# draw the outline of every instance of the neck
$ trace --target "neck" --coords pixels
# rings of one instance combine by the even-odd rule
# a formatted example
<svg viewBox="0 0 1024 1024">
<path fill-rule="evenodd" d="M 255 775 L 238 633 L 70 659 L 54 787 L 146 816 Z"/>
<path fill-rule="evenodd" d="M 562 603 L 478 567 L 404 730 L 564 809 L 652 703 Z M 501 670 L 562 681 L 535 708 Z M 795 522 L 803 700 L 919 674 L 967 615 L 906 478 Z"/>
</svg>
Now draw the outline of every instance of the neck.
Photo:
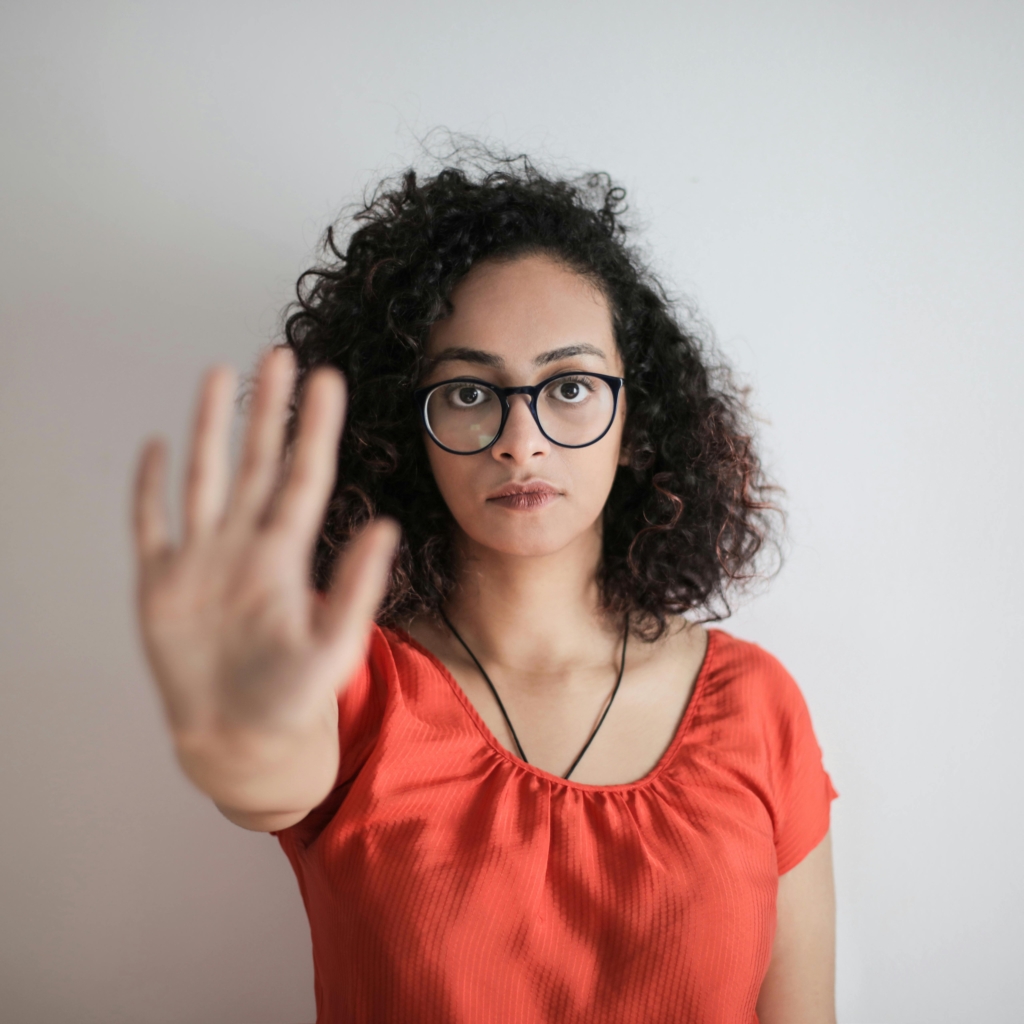
<svg viewBox="0 0 1024 1024">
<path fill-rule="evenodd" d="M 618 628 L 602 610 L 596 577 L 601 555 L 601 533 L 596 529 L 586 532 L 561 551 L 541 556 L 514 556 L 483 547 L 462 535 L 459 582 L 446 607 L 447 615 L 478 656 L 490 664 L 525 672 L 549 672 L 607 662 L 609 645 L 618 642 Z"/>
</svg>

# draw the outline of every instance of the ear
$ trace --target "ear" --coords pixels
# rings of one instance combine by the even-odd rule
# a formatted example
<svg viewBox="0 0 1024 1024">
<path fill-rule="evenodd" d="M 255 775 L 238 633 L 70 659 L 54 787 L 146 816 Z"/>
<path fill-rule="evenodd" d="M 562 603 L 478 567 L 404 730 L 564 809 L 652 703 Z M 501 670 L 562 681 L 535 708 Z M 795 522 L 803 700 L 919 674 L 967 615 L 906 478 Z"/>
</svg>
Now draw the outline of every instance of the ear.
<svg viewBox="0 0 1024 1024">
<path fill-rule="evenodd" d="M 618 459 L 618 466 L 629 466 L 631 459 L 631 452 L 627 445 L 623 444 L 620 447 L 620 451 Z"/>
</svg>

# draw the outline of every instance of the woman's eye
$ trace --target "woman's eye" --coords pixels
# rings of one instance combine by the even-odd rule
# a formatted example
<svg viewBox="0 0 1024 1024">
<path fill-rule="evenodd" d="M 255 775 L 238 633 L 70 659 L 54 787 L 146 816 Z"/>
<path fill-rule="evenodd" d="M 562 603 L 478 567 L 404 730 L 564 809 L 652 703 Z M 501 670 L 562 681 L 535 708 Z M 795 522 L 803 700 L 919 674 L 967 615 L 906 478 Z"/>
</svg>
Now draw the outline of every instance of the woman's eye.
<svg viewBox="0 0 1024 1024">
<path fill-rule="evenodd" d="M 454 385 L 448 392 L 448 400 L 457 407 L 464 408 L 478 405 L 487 398 L 484 390 L 472 384 Z"/>
<path fill-rule="evenodd" d="M 594 388 L 587 387 L 587 382 L 583 379 L 571 379 L 557 382 L 553 390 L 553 397 L 562 402 L 577 404 L 585 400 Z"/>
</svg>

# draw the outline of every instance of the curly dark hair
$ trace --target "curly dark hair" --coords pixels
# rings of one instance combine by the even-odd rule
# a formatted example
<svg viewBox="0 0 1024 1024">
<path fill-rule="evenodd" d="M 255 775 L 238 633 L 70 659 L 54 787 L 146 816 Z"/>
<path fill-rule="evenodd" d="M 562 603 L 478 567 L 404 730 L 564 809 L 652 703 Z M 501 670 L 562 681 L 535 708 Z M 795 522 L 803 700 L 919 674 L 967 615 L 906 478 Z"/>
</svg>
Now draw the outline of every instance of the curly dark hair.
<svg viewBox="0 0 1024 1024">
<path fill-rule="evenodd" d="M 401 523 L 402 539 L 379 620 L 396 626 L 419 614 L 436 614 L 456 582 L 454 521 L 434 481 L 423 446 L 422 427 L 411 395 L 425 367 L 424 350 L 431 324 L 453 312 L 449 295 L 477 262 L 545 253 L 594 282 L 608 299 L 625 372 L 628 401 L 624 438 L 630 464 L 619 468 L 603 513 L 603 556 L 597 579 L 605 610 L 617 617 L 627 613 L 636 635 L 651 640 L 663 634 L 670 616 L 700 609 L 704 621 L 718 621 L 731 613 L 726 589 L 766 575 L 755 570 L 763 549 L 778 549 L 773 493 L 781 490 L 767 479 L 753 444 L 746 389 L 739 387 L 702 333 L 687 323 L 627 238 L 625 191 L 602 172 L 569 179 L 543 174 L 526 156 L 478 156 L 469 162 L 457 159 L 424 180 L 412 169 L 383 182 L 354 213 L 346 248 L 333 225 L 324 236 L 319 264 L 301 275 L 283 330 L 298 364 L 297 394 L 310 370 L 329 363 L 347 377 L 350 395 L 345 436 L 339 449 L 337 482 L 313 560 L 314 586 L 327 588 L 338 551 L 370 516 L 385 513 Z"/>
</svg>

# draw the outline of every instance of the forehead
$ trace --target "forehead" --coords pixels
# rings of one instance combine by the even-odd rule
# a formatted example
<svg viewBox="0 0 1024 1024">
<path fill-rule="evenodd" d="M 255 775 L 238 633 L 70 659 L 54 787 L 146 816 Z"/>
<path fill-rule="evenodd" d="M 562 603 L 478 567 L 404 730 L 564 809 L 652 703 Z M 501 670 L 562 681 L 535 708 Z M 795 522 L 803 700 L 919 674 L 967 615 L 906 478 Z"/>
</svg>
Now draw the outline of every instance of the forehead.
<svg viewBox="0 0 1024 1024">
<path fill-rule="evenodd" d="M 532 363 L 536 357 L 553 350 L 583 345 L 601 350 L 608 372 L 617 372 L 620 364 L 609 305 L 603 293 L 592 282 L 547 255 L 530 255 L 507 262 L 485 261 L 474 267 L 452 292 L 453 314 L 432 326 L 427 347 L 428 356 L 435 356 L 447 349 L 464 348 L 493 353 L 509 366 Z M 589 355 L 590 360 L 602 361 L 597 355 Z"/>
</svg>

